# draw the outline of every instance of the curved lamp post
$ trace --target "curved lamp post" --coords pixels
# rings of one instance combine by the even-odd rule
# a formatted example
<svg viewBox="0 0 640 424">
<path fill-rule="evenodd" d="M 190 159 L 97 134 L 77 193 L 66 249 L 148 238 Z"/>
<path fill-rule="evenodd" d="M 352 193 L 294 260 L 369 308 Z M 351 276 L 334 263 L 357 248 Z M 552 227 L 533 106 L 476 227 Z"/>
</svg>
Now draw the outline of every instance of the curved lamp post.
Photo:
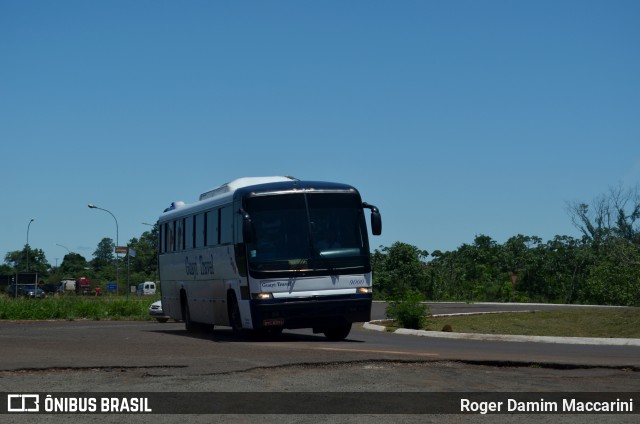
<svg viewBox="0 0 640 424">
<path fill-rule="evenodd" d="M 36 219 L 32 218 L 31 218 L 28 225 L 27 232 L 27 243 L 26 241 L 27 259 L 26 263 L 27 273 L 29 270 L 29 249 L 30 251 L 29 242 L 29 232 L 31 223 Z"/>
<path fill-rule="evenodd" d="M 56 243 L 56 245 L 63 248 L 67 250 L 68 254 L 67 255 L 70 255 L 72 253 L 66 246 L 59 244 Z M 57 267 L 57 258 L 56 260 L 56 269 Z M 63 257 L 63 261 L 64 263 L 64 259 Z M 64 256 L 66 257 L 66 255 Z"/>
<path fill-rule="evenodd" d="M 56 243 L 56 245 L 61 247 L 67 250 L 68 254 L 71 254 L 72 253 L 66 246 L 59 244 Z"/>
<path fill-rule="evenodd" d="M 110 214 L 113 218 L 115 222 L 116 226 L 116 247 L 119 246 L 118 233 L 119 231 L 118 226 L 118 222 L 114 214 L 108 210 L 103 208 L 98 207 L 95 205 L 89 202 L 88 207 L 91 209 L 98 209 L 106 212 Z M 119 277 L 118 258 L 118 254 L 116 251 L 116 287 L 119 287 Z"/>
</svg>

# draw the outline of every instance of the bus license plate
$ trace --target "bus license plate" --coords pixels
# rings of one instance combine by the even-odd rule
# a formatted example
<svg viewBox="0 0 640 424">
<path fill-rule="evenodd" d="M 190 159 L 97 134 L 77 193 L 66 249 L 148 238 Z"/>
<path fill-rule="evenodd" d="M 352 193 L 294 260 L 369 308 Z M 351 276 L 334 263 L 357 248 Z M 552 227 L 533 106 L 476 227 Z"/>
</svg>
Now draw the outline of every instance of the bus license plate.
<svg viewBox="0 0 640 424">
<path fill-rule="evenodd" d="M 280 326 L 284 325 L 284 319 L 280 318 L 278 319 L 267 319 L 263 320 L 263 326 Z"/>
</svg>

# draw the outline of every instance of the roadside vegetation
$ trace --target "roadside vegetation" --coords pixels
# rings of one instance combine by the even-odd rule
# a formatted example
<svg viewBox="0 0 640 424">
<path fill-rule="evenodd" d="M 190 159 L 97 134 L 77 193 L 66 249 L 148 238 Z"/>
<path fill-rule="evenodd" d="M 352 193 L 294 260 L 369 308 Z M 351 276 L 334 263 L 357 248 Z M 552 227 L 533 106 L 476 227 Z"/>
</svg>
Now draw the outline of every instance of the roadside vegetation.
<svg viewBox="0 0 640 424">
<path fill-rule="evenodd" d="M 124 296 L 102 297 L 80 296 L 71 295 L 67 296 L 50 296 L 43 299 L 31 299 L 19 298 L 15 299 L 6 295 L 0 295 L 0 319 L 5 320 L 77 320 L 81 319 L 98 320 L 151 320 L 148 310 L 149 306 L 153 301 L 158 300 L 159 296 L 132 297 L 128 299 Z"/>
<path fill-rule="evenodd" d="M 500 244 L 489 236 L 480 234 L 469 244 L 464 244 L 454 251 L 427 251 L 399 241 L 388 247 L 381 246 L 373 252 L 374 294 L 378 300 L 389 299 L 398 290 L 416 290 L 426 299 L 433 301 L 462 301 L 527 302 L 632 306 L 640 306 L 640 188 L 630 190 L 614 188 L 608 193 L 594 200 L 592 204 L 576 203 L 567 206 L 571 220 L 583 235 L 579 238 L 558 235 L 545 242 L 539 236 L 517 235 Z"/>
<path fill-rule="evenodd" d="M 411 329 L 424 329 L 427 323 L 427 318 L 430 314 L 428 306 L 421 303 L 423 297 L 420 292 L 414 289 L 410 289 L 406 291 L 395 290 L 390 298 L 386 311 L 386 315 L 394 319 L 400 327 Z"/>
<path fill-rule="evenodd" d="M 418 329 L 433 331 L 450 331 L 460 333 L 496 334 L 540 336 L 616 338 L 640 338 L 640 308 L 629 307 L 611 308 L 593 308 L 586 307 L 573 309 L 552 311 L 539 311 L 439 317 L 425 316 L 425 324 Z M 400 328 L 411 328 L 404 325 L 398 320 L 390 320 L 378 323 L 385 326 L 390 331 Z"/>
</svg>

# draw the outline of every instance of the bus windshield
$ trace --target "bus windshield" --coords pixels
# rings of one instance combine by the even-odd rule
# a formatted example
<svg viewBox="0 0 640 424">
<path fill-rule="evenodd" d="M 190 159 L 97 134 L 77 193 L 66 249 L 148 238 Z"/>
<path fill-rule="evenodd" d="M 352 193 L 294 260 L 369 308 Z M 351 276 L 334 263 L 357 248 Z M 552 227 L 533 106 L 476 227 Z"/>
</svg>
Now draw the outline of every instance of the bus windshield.
<svg viewBox="0 0 640 424">
<path fill-rule="evenodd" d="M 370 272 L 370 257 L 366 225 L 359 195 L 353 192 L 341 193 L 319 193 L 300 192 L 293 193 L 266 195 L 250 197 L 245 200 L 245 207 L 252 220 L 255 236 L 253 241 L 247 244 L 247 252 L 250 272 L 255 277 L 260 278 L 280 276 L 340 274 Z"/>
</svg>

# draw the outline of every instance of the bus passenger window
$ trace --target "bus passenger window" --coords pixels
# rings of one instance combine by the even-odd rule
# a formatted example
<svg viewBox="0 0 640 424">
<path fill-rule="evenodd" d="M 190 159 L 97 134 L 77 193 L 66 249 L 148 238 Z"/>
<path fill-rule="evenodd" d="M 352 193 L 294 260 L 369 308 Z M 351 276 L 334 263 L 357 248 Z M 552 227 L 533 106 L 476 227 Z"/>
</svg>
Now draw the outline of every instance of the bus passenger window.
<svg viewBox="0 0 640 424">
<path fill-rule="evenodd" d="M 210 246 L 218 244 L 218 211 L 217 209 L 206 213 L 206 218 L 207 234 L 206 238 L 208 247 Z"/>
<path fill-rule="evenodd" d="M 205 235 L 206 237 L 205 215 L 201 213 L 195 216 L 195 247 L 204 247 L 206 244 L 206 240 Z"/>
<path fill-rule="evenodd" d="M 175 251 L 175 221 L 171 221 L 173 222 L 168 223 L 169 228 L 168 235 L 168 250 L 172 252 Z"/>
<path fill-rule="evenodd" d="M 227 206 L 220 209 L 220 244 L 233 243 L 233 216 L 231 207 Z"/>
</svg>

